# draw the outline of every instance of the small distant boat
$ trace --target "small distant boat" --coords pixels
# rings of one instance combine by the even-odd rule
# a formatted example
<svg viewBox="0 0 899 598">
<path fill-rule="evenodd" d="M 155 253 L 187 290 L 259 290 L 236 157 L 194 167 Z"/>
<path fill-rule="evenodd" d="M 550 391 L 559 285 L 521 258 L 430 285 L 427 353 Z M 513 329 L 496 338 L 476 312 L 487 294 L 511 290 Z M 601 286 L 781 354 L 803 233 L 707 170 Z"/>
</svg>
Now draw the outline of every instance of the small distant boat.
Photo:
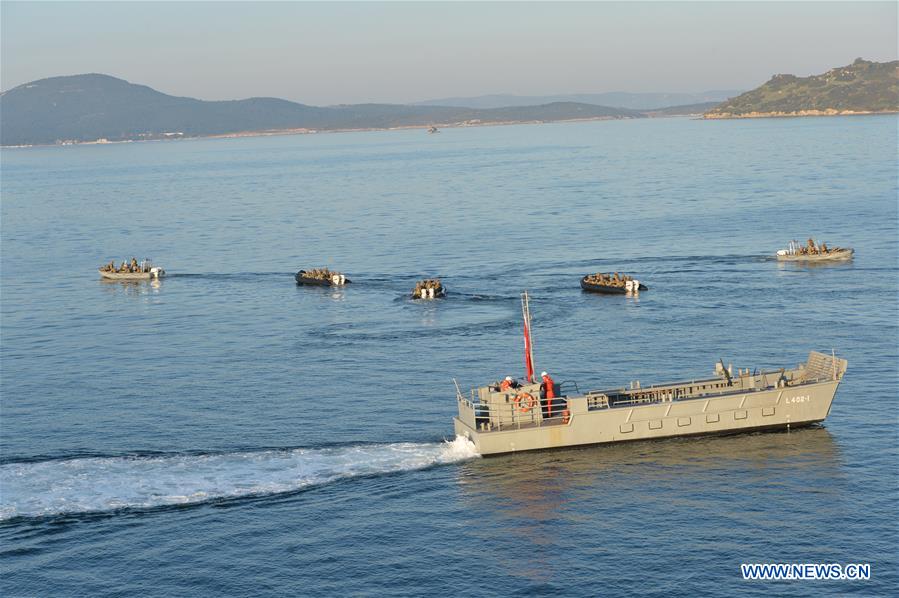
<svg viewBox="0 0 899 598">
<path fill-rule="evenodd" d="M 446 297 L 446 290 L 439 279 L 425 279 L 418 282 L 412 292 L 412 299 L 434 299 Z"/>
<path fill-rule="evenodd" d="M 834 247 L 828 247 L 826 243 L 817 244 L 813 239 L 809 239 L 805 245 L 794 240 L 790 241 L 788 247 L 777 251 L 776 256 L 779 261 L 826 262 L 841 261 L 851 259 L 854 253 L 854 249 L 850 248 Z"/>
<path fill-rule="evenodd" d="M 327 269 L 315 269 L 311 270 L 301 270 L 296 273 L 295 280 L 297 285 L 332 286 L 342 286 L 352 282 L 344 274 L 337 272 L 333 272 Z"/>
<path fill-rule="evenodd" d="M 435 126 L 430 126 L 428 130 L 428 133 L 431 134 L 435 134 L 440 133 L 440 130 Z"/>
<path fill-rule="evenodd" d="M 163 268 L 152 264 L 151 260 L 145 259 L 139 262 L 134 258 L 128 263 L 123 261 L 121 266 L 116 268 L 113 261 L 97 270 L 103 279 L 116 280 L 133 281 L 157 279 L 164 277 L 166 273 Z"/>
<path fill-rule="evenodd" d="M 648 290 L 648 287 L 638 281 L 626 276 L 622 278 L 615 278 L 611 275 L 598 273 L 582 277 L 580 283 L 581 287 L 584 291 L 596 293 L 609 294 L 630 294 Z"/>
</svg>

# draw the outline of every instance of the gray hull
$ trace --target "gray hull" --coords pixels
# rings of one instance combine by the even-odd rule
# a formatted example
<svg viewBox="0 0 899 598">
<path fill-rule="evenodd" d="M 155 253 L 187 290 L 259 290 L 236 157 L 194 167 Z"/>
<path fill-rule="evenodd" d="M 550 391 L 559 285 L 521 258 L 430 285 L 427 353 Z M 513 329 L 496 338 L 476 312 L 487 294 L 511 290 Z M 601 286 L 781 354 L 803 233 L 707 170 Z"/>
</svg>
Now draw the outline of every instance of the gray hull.
<svg viewBox="0 0 899 598">
<path fill-rule="evenodd" d="M 160 278 L 164 276 L 164 272 L 158 274 L 149 272 L 127 273 L 123 273 L 109 272 L 100 270 L 99 272 L 102 278 L 109 280 L 136 281 L 143 280 L 150 280 Z"/>
<path fill-rule="evenodd" d="M 482 400 L 476 403 L 459 396 L 459 416 L 454 419 L 455 433 L 470 438 L 481 455 L 695 435 L 736 433 L 754 430 L 799 427 L 823 421 L 827 416 L 846 365 L 846 361 L 812 352 L 808 363 L 797 369 L 741 376 L 730 382 L 721 377 L 631 390 L 598 391 L 557 400 L 553 412 L 547 418 L 547 410 L 538 406 L 525 413 L 516 407 L 515 399 L 490 390 L 478 389 Z M 533 393 L 537 388 L 525 387 L 518 392 Z"/>
</svg>

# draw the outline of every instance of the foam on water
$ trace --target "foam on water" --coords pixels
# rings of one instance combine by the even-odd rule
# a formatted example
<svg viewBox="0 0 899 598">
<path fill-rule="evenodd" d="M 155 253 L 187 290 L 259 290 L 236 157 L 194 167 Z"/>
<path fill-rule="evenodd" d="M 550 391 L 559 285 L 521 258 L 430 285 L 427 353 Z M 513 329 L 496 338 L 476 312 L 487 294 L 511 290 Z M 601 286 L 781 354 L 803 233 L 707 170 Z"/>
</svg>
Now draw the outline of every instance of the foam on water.
<svg viewBox="0 0 899 598">
<path fill-rule="evenodd" d="M 457 462 L 478 456 L 472 443 L 462 436 L 450 442 L 425 444 L 402 443 L 318 449 L 275 450 L 187 456 L 86 458 L 7 464 L 0 467 L 0 521 L 16 517 L 34 517 L 73 513 L 101 512 L 126 508 L 151 508 L 160 506 L 197 503 L 215 499 L 265 495 L 288 492 L 345 478 L 420 469 L 434 465 Z"/>
</svg>

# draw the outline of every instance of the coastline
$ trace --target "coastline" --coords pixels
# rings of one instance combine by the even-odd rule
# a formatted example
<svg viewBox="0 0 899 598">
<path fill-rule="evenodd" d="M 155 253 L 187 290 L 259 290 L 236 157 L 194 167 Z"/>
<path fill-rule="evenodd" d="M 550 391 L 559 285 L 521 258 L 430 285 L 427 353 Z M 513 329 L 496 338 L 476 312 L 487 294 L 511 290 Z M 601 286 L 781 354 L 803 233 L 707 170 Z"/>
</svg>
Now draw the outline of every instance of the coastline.
<svg viewBox="0 0 899 598">
<path fill-rule="evenodd" d="M 498 121 L 467 121 L 452 123 L 442 123 L 407 125 L 400 125 L 392 127 L 369 127 L 330 129 L 279 129 L 230 133 L 193 137 L 193 139 L 226 138 L 273 136 L 303 134 L 317 134 L 409 130 L 426 130 L 433 126 L 439 129 L 466 128 L 515 125 L 533 125 L 572 122 L 606 121 L 611 120 L 636 120 L 631 117 L 615 117 L 604 116 L 598 117 L 546 120 Z"/>
<path fill-rule="evenodd" d="M 756 118 L 789 118 L 823 116 L 847 116 L 870 115 L 899 114 L 899 109 L 895 110 L 875 111 L 849 110 L 826 109 L 822 110 L 815 109 L 813 110 L 806 110 L 786 112 L 777 111 L 767 112 L 752 112 L 739 114 L 731 113 L 707 113 L 702 116 L 703 120 L 751 119 Z"/>
<path fill-rule="evenodd" d="M 81 146 L 88 145 L 108 145 L 134 143 L 169 142 L 192 140 L 302 135 L 411 130 L 427 130 L 432 126 L 443 129 L 563 123 L 633 120 L 671 118 L 689 118 L 701 120 L 726 120 L 772 118 L 790 118 L 824 116 L 853 116 L 899 114 L 899 110 L 878 111 L 828 110 L 809 110 L 789 112 L 754 112 L 743 114 L 724 113 L 718 114 L 691 113 L 685 114 L 647 114 L 641 117 L 631 117 L 605 116 L 551 120 L 493 121 L 468 121 L 449 123 L 402 125 L 391 127 L 370 127 L 331 129 L 320 129 L 298 128 L 243 131 L 210 135 L 184 136 L 167 138 L 110 140 L 106 139 L 60 143 L 9 145 L 1 145 L 1 149 L 16 149 Z"/>
<path fill-rule="evenodd" d="M 1 145 L 2 149 L 18 149 L 42 147 L 66 147 L 88 145 L 107 145 L 129 143 L 170 142 L 175 141 L 213 139 L 231 139 L 235 138 L 302 135 L 384 131 L 411 130 L 417 129 L 426 130 L 432 126 L 443 129 L 519 125 L 533 125 L 562 123 L 625 120 L 639 120 L 643 118 L 670 118 L 701 115 L 697 113 L 692 115 L 683 115 L 635 117 L 601 116 L 595 117 L 549 120 L 495 121 L 467 121 L 452 123 L 444 123 L 405 125 L 390 127 L 368 127 L 337 129 L 320 129 L 298 128 L 245 131 L 210 135 L 184 136 L 173 138 L 104 140 L 81 141 L 70 143 L 59 143 L 12 145 Z"/>
</svg>

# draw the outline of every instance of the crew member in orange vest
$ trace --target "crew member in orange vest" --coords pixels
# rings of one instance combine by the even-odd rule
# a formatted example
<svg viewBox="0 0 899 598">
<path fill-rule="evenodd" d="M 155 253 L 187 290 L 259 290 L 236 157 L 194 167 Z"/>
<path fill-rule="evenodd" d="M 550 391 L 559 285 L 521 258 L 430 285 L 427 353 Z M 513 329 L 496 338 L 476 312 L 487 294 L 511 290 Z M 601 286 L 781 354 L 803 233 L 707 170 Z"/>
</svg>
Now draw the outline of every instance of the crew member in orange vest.
<svg viewBox="0 0 899 598">
<path fill-rule="evenodd" d="M 516 382 L 514 380 L 511 376 L 507 376 L 500 384 L 500 391 L 505 392 L 519 387 L 520 385 Z"/>
<path fill-rule="evenodd" d="M 553 399 L 555 398 L 554 387 L 554 382 L 547 372 L 543 371 L 541 374 L 542 380 L 541 388 L 542 394 L 542 398 L 545 399 L 544 405 L 545 417 L 552 417 L 553 407 Z"/>
</svg>

